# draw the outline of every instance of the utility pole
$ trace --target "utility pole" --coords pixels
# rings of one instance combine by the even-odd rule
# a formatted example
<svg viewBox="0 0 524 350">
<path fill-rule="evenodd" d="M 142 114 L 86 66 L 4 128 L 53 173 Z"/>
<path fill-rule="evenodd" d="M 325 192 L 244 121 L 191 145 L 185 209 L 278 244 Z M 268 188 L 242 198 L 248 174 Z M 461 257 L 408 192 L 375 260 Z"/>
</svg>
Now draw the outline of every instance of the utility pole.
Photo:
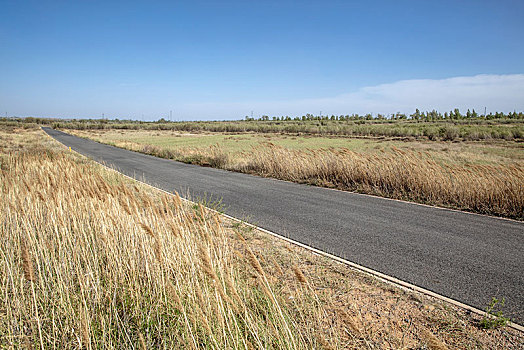
<svg viewBox="0 0 524 350">
<path fill-rule="evenodd" d="M 486 110 L 487 108 L 485 106 L 484 117 L 486 117 Z"/>
</svg>

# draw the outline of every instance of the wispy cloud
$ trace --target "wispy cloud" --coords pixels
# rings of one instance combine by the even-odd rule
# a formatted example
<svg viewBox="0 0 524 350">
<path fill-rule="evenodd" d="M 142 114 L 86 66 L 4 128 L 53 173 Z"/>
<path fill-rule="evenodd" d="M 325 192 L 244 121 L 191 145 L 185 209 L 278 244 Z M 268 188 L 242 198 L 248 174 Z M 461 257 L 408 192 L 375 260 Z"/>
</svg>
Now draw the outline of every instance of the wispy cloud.
<svg viewBox="0 0 524 350">
<path fill-rule="evenodd" d="M 186 105 L 183 110 L 187 115 L 221 119 L 226 119 L 242 115 L 248 115 L 252 109 L 256 115 L 288 115 L 293 116 L 322 111 L 326 114 L 379 113 L 388 114 L 396 112 L 411 113 L 417 108 L 423 111 L 435 109 L 442 112 L 458 108 L 464 111 L 468 108 L 483 112 L 485 106 L 488 111 L 500 111 L 509 112 L 515 110 L 524 111 L 524 74 L 511 74 L 509 75 L 482 75 L 458 77 L 436 80 L 432 79 L 403 80 L 392 83 L 360 88 L 356 91 L 332 97 L 313 99 L 278 101 Z"/>
</svg>

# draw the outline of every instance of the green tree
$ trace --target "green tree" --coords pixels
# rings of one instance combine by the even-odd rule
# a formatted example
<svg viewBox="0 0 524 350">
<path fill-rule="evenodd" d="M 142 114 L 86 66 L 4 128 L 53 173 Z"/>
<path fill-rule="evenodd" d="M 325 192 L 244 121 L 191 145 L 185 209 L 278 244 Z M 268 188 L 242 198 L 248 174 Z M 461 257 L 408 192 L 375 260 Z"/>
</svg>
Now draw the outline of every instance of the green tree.
<svg viewBox="0 0 524 350">
<path fill-rule="evenodd" d="M 421 117 L 421 115 L 419 109 L 417 108 L 415 112 L 412 115 L 411 113 L 411 118 L 415 120 L 419 120 Z"/>
</svg>

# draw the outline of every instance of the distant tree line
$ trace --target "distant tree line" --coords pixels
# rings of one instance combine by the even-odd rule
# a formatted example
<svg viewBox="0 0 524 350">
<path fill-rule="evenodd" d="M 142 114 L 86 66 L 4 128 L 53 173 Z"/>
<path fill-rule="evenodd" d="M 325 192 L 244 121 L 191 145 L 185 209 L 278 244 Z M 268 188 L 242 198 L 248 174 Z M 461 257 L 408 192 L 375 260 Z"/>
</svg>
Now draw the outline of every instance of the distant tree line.
<svg viewBox="0 0 524 350">
<path fill-rule="evenodd" d="M 273 116 L 263 115 L 257 119 L 249 116 L 245 116 L 244 121 L 399 121 L 406 120 L 426 122 L 441 121 L 472 120 L 498 120 L 502 119 L 519 120 L 524 120 L 524 112 L 517 112 L 515 111 L 507 113 L 501 112 L 491 112 L 487 114 L 479 114 L 473 109 L 469 109 L 463 115 L 457 107 L 453 110 L 448 112 L 442 113 L 435 110 L 423 112 L 417 109 L 411 114 L 406 114 L 398 112 L 387 115 L 383 114 L 378 114 L 374 115 L 370 113 L 363 115 L 356 114 L 346 115 L 314 115 L 309 113 L 305 115 L 293 117 L 287 116 Z M 31 123 L 41 125 L 49 124 L 53 122 L 74 122 L 106 124 L 142 124 L 157 123 L 164 124 L 173 122 L 162 118 L 151 122 L 126 119 L 109 119 L 105 118 L 99 119 L 78 119 L 72 118 L 68 119 L 58 118 L 30 117 L 21 118 L 19 117 L 1 117 L 0 121 L 7 122 L 18 122 Z"/>
<path fill-rule="evenodd" d="M 248 117 L 244 120 L 216 121 L 171 121 L 161 118 L 156 121 L 138 121 L 126 119 L 55 119 L 29 117 L 25 118 L 0 118 L 0 126 L 34 128 L 40 125 L 50 125 L 54 128 L 85 130 L 94 129 L 163 130 L 192 132 L 200 132 L 241 133 L 245 132 L 266 133 L 284 133 L 318 135 L 360 136 L 367 137 L 398 137 L 421 138 L 432 140 L 461 140 L 470 141 L 496 139 L 513 140 L 524 140 L 524 114 L 520 112 L 504 113 L 500 112 L 480 115 L 473 110 L 463 114 L 457 109 L 443 114 L 436 111 L 422 112 L 418 109 L 410 115 L 399 113 L 386 116 L 379 114 L 375 116 L 370 114 L 362 115 L 355 114 L 349 115 L 315 116 L 311 114 L 293 118 L 288 116 L 252 118 Z"/>
<path fill-rule="evenodd" d="M 417 108 L 414 113 L 408 115 L 399 112 L 388 115 L 381 114 L 373 115 L 370 113 L 363 115 L 356 114 L 346 115 L 319 115 L 307 114 L 300 117 L 278 116 L 271 116 L 264 115 L 258 118 L 254 118 L 249 116 L 245 116 L 244 121 L 324 121 L 328 120 L 337 121 L 381 120 L 405 120 L 428 121 L 451 120 L 476 119 L 486 120 L 503 119 L 524 119 L 524 113 L 515 111 L 508 113 L 498 112 L 486 114 L 479 114 L 473 109 L 468 109 L 466 113 L 462 114 L 458 108 L 448 112 L 442 113 L 435 110 L 422 112 Z"/>
</svg>

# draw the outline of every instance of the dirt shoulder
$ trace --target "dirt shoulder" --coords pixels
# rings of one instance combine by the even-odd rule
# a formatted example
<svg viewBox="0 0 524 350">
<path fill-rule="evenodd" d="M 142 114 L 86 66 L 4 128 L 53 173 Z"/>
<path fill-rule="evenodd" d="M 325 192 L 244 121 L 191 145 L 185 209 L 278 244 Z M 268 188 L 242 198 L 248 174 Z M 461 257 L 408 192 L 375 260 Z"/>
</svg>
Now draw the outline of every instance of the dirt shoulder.
<svg viewBox="0 0 524 350">
<path fill-rule="evenodd" d="M 325 323 L 334 328 L 346 342 L 346 347 L 381 348 L 440 348 L 469 349 L 473 348 L 500 349 L 518 349 L 524 347 L 524 334 L 508 327 L 489 330 L 482 329 L 479 325 L 482 317 L 468 311 L 414 291 L 409 291 L 389 283 L 383 282 L 371 276 L 292 244 L 275 238 L 264 232 L 228 220 L 231 229 L 241 232 L 247 243 L 263 263 L 263 267 L 269 271 L 280 291 L 287 296 L 288 303 L 292 305 L 297 293 L 307 289 L 312 290 L 326 310 Z M 237 249 L 242 252 L 245 245 L 239 239 Z M 305 278 L 300 283 L 301 275 Z"/>
</svg>

